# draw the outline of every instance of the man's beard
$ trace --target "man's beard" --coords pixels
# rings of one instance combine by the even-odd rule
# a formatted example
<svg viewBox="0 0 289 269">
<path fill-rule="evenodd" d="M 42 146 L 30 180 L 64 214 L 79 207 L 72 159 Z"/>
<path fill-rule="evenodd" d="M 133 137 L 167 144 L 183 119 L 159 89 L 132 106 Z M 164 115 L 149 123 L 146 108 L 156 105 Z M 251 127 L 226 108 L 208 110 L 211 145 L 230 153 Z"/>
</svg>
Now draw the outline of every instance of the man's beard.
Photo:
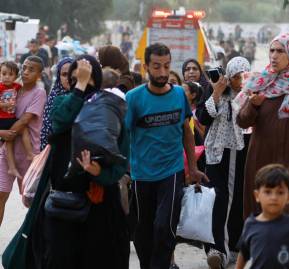
<svg viewBox="0 0 289 269">
<path fill-rule="evenodd" d="M 149 78 L 150 83 L 154 86 L 158 88 L 162 88 L 167 84 L 169 77 L 167 76 L 162 76 L 155 78 L 157 77 L 152 76 L 150 72 L 148 72 Z M 160 82 L 158 81 L 158 79 L 162 79 L 164 81 Z"/>
</svg>

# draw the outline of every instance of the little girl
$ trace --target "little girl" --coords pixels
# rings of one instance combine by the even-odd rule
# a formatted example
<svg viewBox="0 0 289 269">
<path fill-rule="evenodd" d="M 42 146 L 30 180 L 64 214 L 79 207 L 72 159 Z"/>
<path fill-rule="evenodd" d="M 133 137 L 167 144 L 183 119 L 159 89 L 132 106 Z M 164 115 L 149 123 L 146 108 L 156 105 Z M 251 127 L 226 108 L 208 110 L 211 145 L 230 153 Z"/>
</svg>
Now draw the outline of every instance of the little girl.
<svg viewBox="0 0 289 269">
<path fill-rule="evenodd" d="M 202 145 L 205 133 L 205 126 L 201 125 L 196 116 L 196 107 L 203 93 L 203 89 L 201 85 L 197 82 L 186 82 L 182 85 L 185 91 L 187 98 L 192 109 L 194 125 L 194 130 L 192 130 L 195 134 L 196 145 Z"/>
</svg>

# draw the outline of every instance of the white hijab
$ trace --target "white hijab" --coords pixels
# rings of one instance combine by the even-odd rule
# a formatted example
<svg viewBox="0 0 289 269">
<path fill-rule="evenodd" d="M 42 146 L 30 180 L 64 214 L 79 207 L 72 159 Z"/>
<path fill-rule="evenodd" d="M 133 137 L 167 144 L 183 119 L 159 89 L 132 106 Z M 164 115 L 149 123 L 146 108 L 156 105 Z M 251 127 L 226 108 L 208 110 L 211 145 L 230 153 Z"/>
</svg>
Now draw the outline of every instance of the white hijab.
<svg viewBox="0 0 289 269">
<path fill-rule="evenodd" d="M 222 95 L 220 99 L 218 104 L 215 104 L 214 100 L 212 96 L 206 101 L 205 105 L 208 112 L 210 116 L 214 118 L 214 120 L 209 130 L 205 140 L 206 154 L 206 160 L 207 164 L 217 164 L 221 162 L 223 155 L 224 149 L 227 148 L 235 150 L 242 150 L 244 147 L 244 142 L 242 130 L 236 123 L 237 112 L 232 105 L 232 101 L 235 97 L 235 93 L 231 90 L 228 95 Z M 250 65 L 246 58 L 240 57 L 235 57 L 229 61 L 227 66 L 226 73 L 227 77 L 230 78 L 241 72 L 246 72 L 250 70 Z"/>
</svg>

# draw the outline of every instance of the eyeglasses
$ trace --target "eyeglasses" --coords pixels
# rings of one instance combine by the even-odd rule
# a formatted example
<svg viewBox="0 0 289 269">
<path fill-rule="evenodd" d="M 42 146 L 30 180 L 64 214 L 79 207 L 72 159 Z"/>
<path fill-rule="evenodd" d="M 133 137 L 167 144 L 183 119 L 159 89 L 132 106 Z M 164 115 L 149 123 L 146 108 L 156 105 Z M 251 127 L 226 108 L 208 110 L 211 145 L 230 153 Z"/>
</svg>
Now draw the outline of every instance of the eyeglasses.
<svg viewBox="0 0 289 269">
<path fill-rule="evenodd" d="M 185 70 L 185 72 L 187 72 L 191 70 L 194 71 L 198 71 L 200 70 L 196 67 L 186 67 Z"/>
<path fill-rule="evenodd" d="M 278 49 L 271 48 L 270 51 L 270 53 L 274 53 L 276 50 L 276 52 L 282 54 L 280 53 L 285 53 L 285 50 L 280 48 L 281 49 L 276 48 Z"/>
</svg>

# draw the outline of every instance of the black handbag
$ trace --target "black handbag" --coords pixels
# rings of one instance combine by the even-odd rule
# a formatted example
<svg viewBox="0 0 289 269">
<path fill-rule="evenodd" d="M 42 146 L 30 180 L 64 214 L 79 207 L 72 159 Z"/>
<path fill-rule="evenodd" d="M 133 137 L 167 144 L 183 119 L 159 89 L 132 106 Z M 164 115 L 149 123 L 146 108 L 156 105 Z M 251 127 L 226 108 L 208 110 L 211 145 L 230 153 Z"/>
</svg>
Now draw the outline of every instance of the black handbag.
<svg viewBox="0 0 289 269">
<path fill-rule="evenodd" d="M 61 220 L 69 221 L 74 222 L 83 222 L 86 220 L 90 210 L 91 203 L 85 193 L 66 192 L 55 190 L 51 190 L 46 200 L 45 205 L 45 211 L 47 216 Z"/>
</svg>

